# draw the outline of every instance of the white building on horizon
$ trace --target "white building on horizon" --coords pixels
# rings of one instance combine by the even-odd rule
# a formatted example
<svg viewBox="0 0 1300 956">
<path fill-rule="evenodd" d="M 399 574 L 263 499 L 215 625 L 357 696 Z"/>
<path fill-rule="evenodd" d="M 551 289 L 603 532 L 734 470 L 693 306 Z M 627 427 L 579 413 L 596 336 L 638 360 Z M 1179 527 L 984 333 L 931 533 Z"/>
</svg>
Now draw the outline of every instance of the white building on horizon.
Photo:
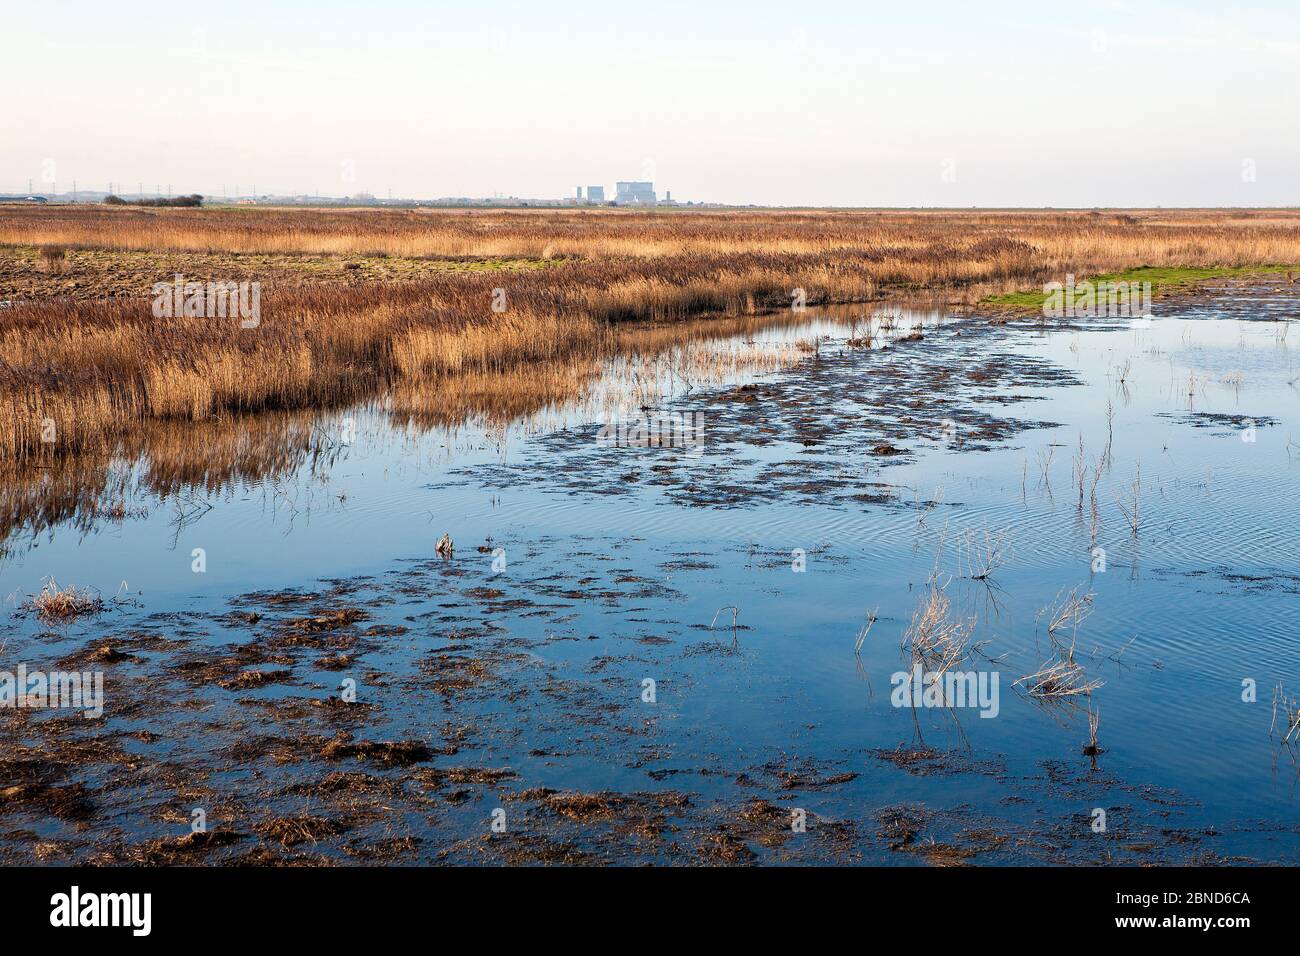
<svg viewBox="0 0 1300 956">
<path fill-rule="evenodd" d="M 640 181 L 621 181 L 616 183 L 614 202 L 620 204 L 645 205 L 657 205 L 657 199 L 652 182 Z"/>
</svg>

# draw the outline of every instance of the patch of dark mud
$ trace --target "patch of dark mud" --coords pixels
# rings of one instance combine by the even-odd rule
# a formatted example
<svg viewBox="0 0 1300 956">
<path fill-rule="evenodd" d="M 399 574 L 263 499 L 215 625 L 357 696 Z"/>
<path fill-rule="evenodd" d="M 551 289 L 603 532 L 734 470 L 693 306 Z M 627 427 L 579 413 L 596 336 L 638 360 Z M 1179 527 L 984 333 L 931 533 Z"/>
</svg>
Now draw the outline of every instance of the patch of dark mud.
<svg viewBox="0 0 1300 956">
<path fill-rule="evenodd" d="M 1155 417 L 1168 419 L 1178 424 L 1205 430 L 1210 430 L 1214 435 L 1224 437 L 1239 435 L 1247 428 L 1252 427 L 1260 428 L 1274 426 L 1280 423 L 1277 418 L 1268 415 L 1228 414 L 1199 411 L 1159 412 Z"/>
<path fill-rule="evenodd" d="M 326 744 L 320 753 L 324 758 L 331 761 L 356 760 L 371 762 L 384 766 L 406 767 L 432 759 L 432 751 L 423 741 L 354 741 L 347 733 L 341 733 Z"/>
<path fill-rule="evenodd" d="M 1219 566 L 1209 568 L 1188 570 L 1157 568 L 1152 572 L 1159 577 L 1175 577 L 1216 582 L 1224 586 L 1216 592 L 1206 588 L 1207 593 L 1232 594 L 1300 594 L 1300 574 L 1277 568 L 1262 568 L 1251 572 Z"/>
<path fill-rule="evenodd" d="M 838 770 L 823 767 L 809 757 L 794 761 L 772 761 L 739 774 L 736 778 L 737 785 L 752 787 L 764 786 L 783 791 L 812 791 L 837 787 L 851 782 L 859 777 L 858 772 Z"/>
<path fill-rule="evenodd" d="M 1204 838 L 1168 815 L 1154 828 L 1145 815 L 1178 813 L 1177 796 L 1134 789 L 1082 767 L 1062 764 L 1017 785 L 1029 802 L 1031 825 L 949 810 L 914 819 L 871 823 L 871 777 L 890 772 L 856 753 L 831 760 L 795 757 L 811 726 L 757 756 L 740 756 L 705 727 L 682 730 L 666 701 L 688 697 L 701 665 L 731 672 L 752 660 L 743 612 L 734 637 L 725 611 L 711 630 L 707 620 L 684 626 L 671 603 L 688 596 L 655 580 L 655 570 L 708 579 L 717 556 L 675 547 L 656 552 L 649 565 L 629 560 L 628 539 L 575 537 L 508 544 L 537 562 L 526 574 L 488 575 L 467 561 L 410 561 L 377 580 L 323 582 L 313 589 L 241 596 L 224 615 L 157 617 L 94 641 L 43 636 L 24 638 L 71 661 L 103 659 L 104 670 L 130 676 L 101 724 L 81 719 L 41 720 L 16 712 L 0 716 L 18 746 L 0 759 L 0 790 L 19 786 L 0 807 L 8 831 L 36 836 L 0 839 L 0 862 L 279 865 L 360 863 L 657 864 L 723 865 L 880 862 L 903 852 L 907 863 L 1101 860 L 1083 827 L 1056 809 L 1112 790 L 1120 824 L 1127 841 L 1116 859 L 1135 859 L 1134 846 L 1153 844 L 1149 859 L 1180 859 L 1207 851 Z M 1000 764 L 916 749 L 873 754 L 912 774 L 1000 773 Z M 561 622 L 576 605 L 597 606 L 610 623 L 599 635 Z M 642 704 L 639 683 L 648 671 L 660 683 L 660 706 Z M 189 835 L 189 812 L 206 808 L 212 828 L 207 838 Z M 360 702 L 344 703 L 336 684 L 354 677 Z M 800 472 L 814 481 L 828 466 L 809 455 Z M 504 832 L 489 829 L 495 808 L 506 811 Z M 749 560 L 761 566 L 777 557 L 754 549 Z M 926 849 L 896 850 L 874 834 L 893 830 L 889 843 Z M 171 628 L 195 631 L 193 639 L 176 641 Z M 755 388 L 753 410 L 773 397 Z M 853 493 L 885 493 L 880 482 Z M 832 559 L 813 546 L 809 561 Z M 222 634 L 201 640 L 202 626 Z"/>
<path fill-rule="evenodd" d="M 45 814 L 64 820 L 86 820 L 94 815 L 91 793 L 84 784 L 79 782 L 63 785 L 55 785 L 37 782 L 28 782 L 0 786 L 0 816 L 16 813 Z"/>
<path fill-rule="evenodd" d="M 1054 427 L 1058 423 L 1006 416 L 1005 407 L 1030 396 L 1019 390 L 1080 384 L 1073 373 L 1044 359 L 1016 353 L 1000 345 L 986 325 L 957 323 L 928 329 L 923 343 L 879 349 L 832 348 L 767 382 L 694 396 L 667 411 L 701 413 L 705 422 L 705 441 L 694 449 L 614 447 L 597 442 L 598 424 L 535 437 L 538 454 L 510 463 L 474 466 L 474 477 L 495 489 L 526 485 L 564 493 L 643 494 L 650 487 L 662 501 L 685 507 L 737 508 L 772 502 L 851 506 L 894 502 L 877 471 L 914 459 L 922 446 L 942 445 L 973 452 L 999 447 L 1027 430 Z M 631 482 L 611 479 L 648 465 L 645 481 Z M 469 472 L 456 472 L 450 482 Z"/>
<path fill-rule="evenodd" d="M 1042 815 L 1011 821 L 981 813 L 969 807 L 933 808 L 923 804 L 903 804 L 884 807 L 874 813 L 877 840 L 892 852 L 919 864 L 940 867 L 1020 863 L 1043 865 L 1129 866 L 1170 864 L 1195 859 L 1207 860 L 1214 855 L 1202 846 L 1207 834 L 1168 827 L 1158 815 L 1143 817 L 1124 806 L 1107 807 L 1106 830 L 1098 831 L 1092 813 L 1078 812 L 1056 817 Z"/>
<path fill-rule="evenodd" d="M 890 764 L 914 776 L 946 775 L 956 773 L 978 773 L 991 776 L 999 776 L 1006 773 L 1005 763 L 999 759 L 977 759 L 968 752 L 956 750 L 940 751 L 924 746 L 909 746 L 901 744 L 895 749 L 875 749 L 868 752 L 877 759 Z"/>
</svg>

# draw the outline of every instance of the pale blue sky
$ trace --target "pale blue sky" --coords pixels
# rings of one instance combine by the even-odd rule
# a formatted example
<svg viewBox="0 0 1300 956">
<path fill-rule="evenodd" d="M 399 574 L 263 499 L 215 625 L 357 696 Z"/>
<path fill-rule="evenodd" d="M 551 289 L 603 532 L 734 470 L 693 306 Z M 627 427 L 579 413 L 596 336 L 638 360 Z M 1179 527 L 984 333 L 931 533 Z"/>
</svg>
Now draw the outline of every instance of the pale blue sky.
<svg viewBox="0 0 1300 956">
<path fill-rule="evenodd" d="M 681 200 L 830 205 L 1251 205 L 1300 204 L 1300 4 L 1292 2 L 920 2 L 661 2 L 632 5 L 573 2 L 228 2 L 191 10 L 173 2 L 8 4 L 0 20 L 0 192 L 55 173 L 59 188 L 170 183 L 175 192 L 298 191 L 434 196 L 507 194 L 557 198 L 584 184 L 646 177 Z"/>
</svg>

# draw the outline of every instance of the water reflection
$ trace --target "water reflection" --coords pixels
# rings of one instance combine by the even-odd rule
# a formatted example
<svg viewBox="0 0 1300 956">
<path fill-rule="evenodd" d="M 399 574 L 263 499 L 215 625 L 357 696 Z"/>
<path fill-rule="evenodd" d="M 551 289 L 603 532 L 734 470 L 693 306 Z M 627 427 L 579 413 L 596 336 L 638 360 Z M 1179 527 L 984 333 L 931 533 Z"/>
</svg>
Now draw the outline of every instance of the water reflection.
<svg viewBox="0 0 1300 956">
<path fill-rule="evenodd" d="M 0 465 L 0 541 L 11 552 L 27 540 L 66 524 L 83 536 L 165 504 L 174 509 L 181 522 L 207 498 L 300 474 L 323 480 L 362 430 L 378 421 L 399 435 L 432 437 L 438 447 L 449 449 L 486 440 L 504 449 L 512 440 L 590 420 L 612 420 L 698 388 L 739 381 L 794 365 L 815 352 L 819 338 L 848 324 L 856 335 L 882 337 L 940 317 L 885 308 L 870 314 L 860 309 L 840 308 L 816 313 L 721 319 L 680 324 L 617 328 L 595 355 L 508 369 L 496 374 L 471 373 L 400 382 L 385 394 L 347 408 L 262 413 L 204 422 L 147 420 L 109 452 L 47 457 L 34 462 Z"/>
</svg>

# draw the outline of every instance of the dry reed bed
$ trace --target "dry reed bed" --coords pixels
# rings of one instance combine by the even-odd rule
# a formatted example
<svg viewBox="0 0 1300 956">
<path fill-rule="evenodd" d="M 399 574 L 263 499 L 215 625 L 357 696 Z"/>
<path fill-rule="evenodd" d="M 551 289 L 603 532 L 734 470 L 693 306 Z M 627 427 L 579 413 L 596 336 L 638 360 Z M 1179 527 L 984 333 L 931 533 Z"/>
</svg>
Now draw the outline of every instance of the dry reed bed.
<svg viewBox="0 0 1300 956">
<path fill-rule="evenodd" d="M 255 253 L 309 253 L 425 257 L 663 257 L 751 252 L 819 254 L 884 248 L 937 250 L 942 244 L 965 259 L 983 242 L 1008 240 L 1026 243 L 1033 258 L 1054 268 L 1066 263 L 1097 269 L 1134 265 L 1244 264 L 1294 261 L 1300 213 L 1291 210 L 973 211 L 747 211 L 507 210 L 135 209 L 96 206 L 39 208 L 0 206 L 0 244 L 80 248 Z"/>
<path fill-rule="evenodd" d="M 229 415 L 202 420 L 148 418 L 110 442 L 107 438 L 60 458 L 56 467 L 33 467 L 33 460 L 0 460 L 0 543 L 21 528 L 31 537 L 64 522 L 88 534 L 104 520 L 117 520 L 120 510 L 140 492 L 179 502 L 195 487 L 210 493 L 283 479 L 307 463 L 327 470 L 338 449 L 343 411 L 325 412 L 311 408 Z M 789 321 L 785 315 L 709 319 L 683 323 L 619 326 L 590 346 L 593 352 L 550 362 L 533 362 L 490 373 L 472 372 L 399 380 L 386 390 L 378 408 L 400 429 L 446 430 L 448 440 L 468 422 L 499 432 L 517 423 L 528 429 L 544 428 L 551 411 L 576 400 L 589 402 L 594 417 L 618 413 L 611 390 L 635 398 L 643 376 L 667 364 L 693 381 L 711 381 L 735 371 L 769 369 L 790 358 L 756 348 L 735 354 L 710 348 L 713 342 L 735 336 L 751 336 Z M 601 357 L 612 360 L 603 378 Z"/>
<path fill-rule="evenodd" d="M 153 319 L 148 298 L 87 302 L 48 300 L 18 303 L 0 313 L 0 459 L 15 460 L 107 446 L 145 419 L 203 420 L 226 413 L 339 404 L 372 394 L 381 386 L 451 375 L 494 376 L 522 364 L 552 362 L 599 354 L 612 322 L 681 320 L 701 314 L 750 315 L 789 304 L 793 288 L 807 289 L 808 302 L 865 301 L 894 290 L 923 290 L 964 299 L 1031 285 L 1069 271 L 1084 274 L 1142 265 L 1236 265 L 1300 260 L 1300 215 L 1242 213 L 1091 214 L 1087 213 L 683 212 L 566 211 L 520 212 L 374 210 L 121 210 L 104 207 L 0 208 L 0 242 L 119 249 L 195 249 L 234 252 L 336 252 L 397 255 L 574 256 L 584 259 L 539 272 L 448 274 L 416 282 L 264 289 L 261 326 L 246 330 L 235 320 Z M 490 309 L 495 287 L 506 288 L 507 310 L 499 315 Z M 55 442 L 41 442 L 53 422 Z"/>
<path fill-rule="evenodd" d="M 463 373 L 496 374 L 520 364 L 597 354 L 611 322 L 626 320 L 678 320 L 704 312 L 751 314 L 786 300 L 790 259 L 780 264 L 753 258 L 736 272 L 727 260 L 694 258 L 623 264 L 583 263 L 547 274 L 480 274 L 451 276 L 421 283 L 339 288 L 305 287 L 263 294 L 259 327 L 245 330 L 237 320 L 154 319 L 148 299 L 122 299 L 90 304 L 61 301 L 27 302 L 5 312 L 0 339 L 0 457 L 17 458 L 43 452 L 61 453 L 104 443 L 147 418 L 205 419 L 222 413 L 340 403 L 363 397 L 390 381 Z M 874 285 L 849 269 L 810 261 L 798 278 L 834 292 L 815 293 L 809 298 L 869 298 Z M 507 289 L 507 311 L 492 312 L 493 289 Z M 56 441 L 41 443 L 52 422 Z"/>
</svg>

